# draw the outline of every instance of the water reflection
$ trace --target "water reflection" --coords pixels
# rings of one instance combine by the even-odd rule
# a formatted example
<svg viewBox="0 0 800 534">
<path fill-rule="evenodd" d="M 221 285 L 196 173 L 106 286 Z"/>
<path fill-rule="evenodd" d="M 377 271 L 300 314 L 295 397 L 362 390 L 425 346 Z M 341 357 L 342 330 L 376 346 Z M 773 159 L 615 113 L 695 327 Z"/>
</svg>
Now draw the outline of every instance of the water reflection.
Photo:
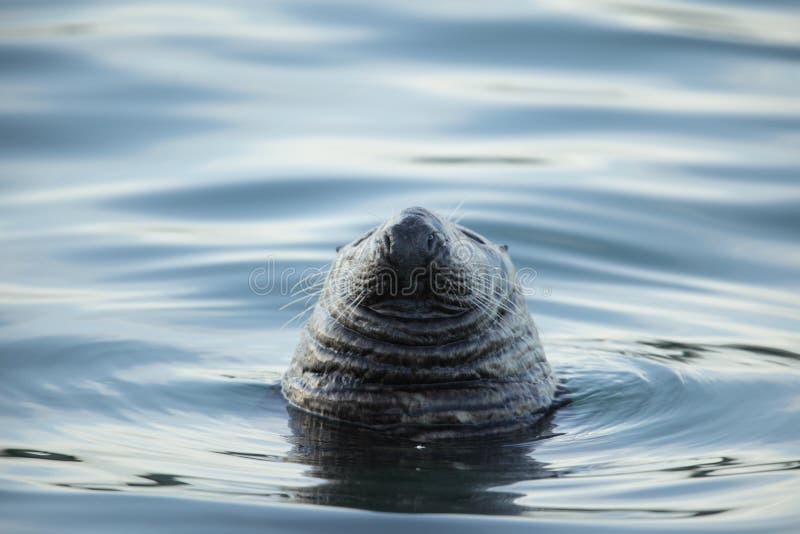
<svg viewBox="0 0 800 534">
<path fill-rule="evenodd" d="M 645 347 L 652 347 L 659 350 L 655 351 L 650 351 L 642 350 L 631 355 L 655 359 L 688 363 L 696 359 L 702 358 L 704 354 L 712 349 L 703 345 L 665 340 L 658 340 L 654 341 L 640 341 L 640 344 Z"/>
<path fill-rule="evenodd" d="M 0 450 L 0 457 L 19 458 L 59 461 L 76 462 L 82 461 L 73 455 L 64 454 L 53 452 L 29 449 L 8 448 Z"/>
<path fill-rule="evenodd" d="M 485 156 L 481 157 L 467 156 L 419 156 L 411 160 L 412 162 L 422 164 L 449 165 L 491 164 L 508 165 L 542 165 L 547 164 L 548 160 L 541 158 L 502 156 Z"/>
<path fill-rule="evenodd" d="M 118 492 L 123 491 L 127 488 L 154 488 L 183 486 L 187 486 L 190 484 L 179 479 L 179 475 L 160 473 L 148 473 L 146 474 L 136 475 L 137 479 L 142 479 L 148 482 L 126 482 L 115 484 L 96 484 L 83 482 L 65 483 L 56 483 L 55 486 L 66 488 L 95 491 L 105 491 Z"/>
<path fill-rule="evenodd" d="M 777 462 L 771 462 L 748 464 L 742 460 L 731 457 L 723 457 L 715 461 L 704 462 L 695 464 L 664 469 L 664 471 L 687 471 L 690 478 L 698 478 L 728 476 L 733 476 L 745 474 L 766 473 L 781 471 L 787 471 L 800 469 L 800 460 L 796 460 Z"/>
<path fill-rule="evenodd" d="M 522 494 L 492 489 L 522 481 L 556 477 L 560 475 L 534 458 L 537 441 L 553 434 L 552 416 L 524 434 L 491 439 L 459 440 L 423 444 L 386 436 L 353 426 L 329 421 L 289 407 L 292 449 L 286 459 L 309 466 L 308 476 L 326 481 L 319 485 L 292 490 L 293 500 L 304 503 L 350 507 L 379 511 L 437 513 L 471 513 L 513 515 L 521 514 L 525 509 L 514 502 Z"/>
</svg>

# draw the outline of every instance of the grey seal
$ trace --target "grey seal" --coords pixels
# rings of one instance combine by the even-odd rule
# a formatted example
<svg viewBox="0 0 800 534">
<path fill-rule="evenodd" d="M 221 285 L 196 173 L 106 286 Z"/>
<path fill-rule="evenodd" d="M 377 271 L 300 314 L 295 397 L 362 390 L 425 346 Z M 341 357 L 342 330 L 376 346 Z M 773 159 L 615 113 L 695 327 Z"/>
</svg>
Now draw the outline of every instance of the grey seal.
<svg viewBox="0 0 800 534">
<path fill-rule="evenodd" d="M 553 405 L 557 384 L 548 362 L 506 248 L 422 207 L 407 208 L 340 249 L 332 263 L 314 309 L 303 330 L 290 366 L 282 378 L 282 394 L 296 408 L 319 416 L 423 440 L 496 434 L 528 428 L 540 421 Z"/>
</svg>

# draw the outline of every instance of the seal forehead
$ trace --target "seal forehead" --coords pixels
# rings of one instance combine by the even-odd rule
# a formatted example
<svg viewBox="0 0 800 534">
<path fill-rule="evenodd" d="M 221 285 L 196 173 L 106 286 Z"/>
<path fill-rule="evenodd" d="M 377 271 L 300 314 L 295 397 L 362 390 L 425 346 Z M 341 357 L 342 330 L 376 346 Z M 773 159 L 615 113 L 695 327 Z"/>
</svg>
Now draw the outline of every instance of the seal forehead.
<svg viewBox="0 0 800 534">
<path fill-rule="evenodd" d="M 435 213 L 423 207 L 416 206 L 407 208 L 387 220 L 384 224 L 385 227 L 401 226 L 411 229 L 417 229 L 425 227 L 435 230 L 440 230 L 443 226 L 443 220 Z"/>
<path fill-rule="evenodd" d="M 417 216 L 423 218 L 428 218 L 438 220 L 439 218 L 435 213 L 423 207 L 419 206 L 413 206 L 404 209 L 400 212 L 400 216 Z"/>
</svg>

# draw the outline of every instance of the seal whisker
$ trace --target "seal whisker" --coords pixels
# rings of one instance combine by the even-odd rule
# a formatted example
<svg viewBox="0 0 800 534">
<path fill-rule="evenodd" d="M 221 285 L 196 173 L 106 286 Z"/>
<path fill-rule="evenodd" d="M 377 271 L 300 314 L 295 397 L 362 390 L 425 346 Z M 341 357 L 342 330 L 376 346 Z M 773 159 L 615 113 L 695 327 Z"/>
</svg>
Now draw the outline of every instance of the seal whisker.
<svg viewBox="0 0 800 534">
<path fill-rule="evenodd" d="M 358 295 L 352 299 L 349 303 L 345 300 L 345 306 L 343 310 L 343 317 L 349 321 L 354 313 L 357 306 L 359 306 L 368 295 L 370 291 L 364 290 Z"/>
<path fill-rule="evenodd" d="M 490 295 L 501 300 L 505 303 L 510 304 L 512 308 L 508 311 L 515 311 L 517 306 L 517 302 L 511 299 L 511 297 L 507 294 L 499 294 L 493 290 L 492 295 L 485 291 L 485 285 L 477 286 L 479 285 L 473 285 L 473 291 L 481 292 L 486 295 Z M 477 280 L 483 282 L 493 289 L 495 286 L 496 276 L 489 274 L 480 274 L 475 276 Z M 516 293 L 517 289 L 515 287 L 512 291 Z"/>
<path fill-rule="evenodd" d="M 295 320 L 300 318 L 308 312 L 314 309 L 316 302 L 315 302 L 298 313 L 283 324 L 280 329 L 282 330 L 291 324 Z"/>
<path fill-rule="evenodd" d="M 517 304 L 507 297 L 493 293 L 491 294 L 482 292 L 479 290 L 474 292 L 474 294 L 479 296 L 484 299 L 493 303 L 503 310 L 513 314 L 517 311 Z"/>
<path fill-rule="evenodd" d="M 328 275 L 328 271 L 318 274 L 319 278 L 314 281 L 311 276 L 307 276 L 292 286 L 291 291 L 301 290 L 305 287 L 309 287 L 319 285 L 324 283 Z"/>
<path fill-rule="evenodd" d="M 494 315 L 492 320 L 491 325 L 496 327 L 502 329 L 506 335 L 511 336 L 512 332 L 510 328 L 506 325 L 501 322 L 502 316 L 498 313 L 493 312 Z M 477 297 L 477 302 L 481 302 L 484 307 L 488 312 L 488 305 L 490 301 L 482 297 Z"/>
<path fill-rule="evenodd" d="M 517 307 L 512 302 L 510 306 L 504 300 L 500 298 L 496 298 L 496 300 L 493 300 L 493 296 L 486 295 L 482 297 L 488 302 L 491 302 L 497 306 L 500 309 L 510 314 L 516 313 Z"/>
<path fill-rule="evenodd" d="M 298 286 L 300 286 L 314 276 L 320 276 L 319 280 L 315 281 L 314 284 L 320 283 L 324 283 L 326 277 L 329 271 L 331 266 L 330 264 L 327 264 L 317 272 L 303 277 L 289 289 L 292 294 Z M 320 275 L 325 275 L 321 277 Z"/>
<path fill-rule="evenodd" d="M 303 295 L 294 299 L 283 305 L 278 309 L 281 311 L 290 307 L 299 302 L 304 300 L 307 302 L 317 296 L 321 293 L 321 289 L 319 290 L 307 295 Z"/>
<path fill-rule="evenodd" d="M 461 200 L 450 213 L 447 217 L 447 219 L 451 221 L 455 221 L 454 217 L 457 213 L 462 207 L 465 201 Z"/>
<path fill-rule="evenodd" d="M 316 292 L 320 291 L 324 286 L 324 280 L 313 285 L 298 289 L 290 294 L 290 297 L 294 297 L 298 295 L 308 294 L 310 292 Z"/>
</svg>

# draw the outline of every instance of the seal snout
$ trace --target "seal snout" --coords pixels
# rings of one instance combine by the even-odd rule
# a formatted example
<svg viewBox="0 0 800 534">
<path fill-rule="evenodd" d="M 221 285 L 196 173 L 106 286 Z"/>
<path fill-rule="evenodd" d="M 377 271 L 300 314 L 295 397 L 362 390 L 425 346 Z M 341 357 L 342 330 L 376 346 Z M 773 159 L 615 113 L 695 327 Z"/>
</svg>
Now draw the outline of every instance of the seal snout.
<svg viewBox="0 0 800 534">
<path fill-rule="evenodd" d="M 419 268 L 426 269 L 435 256 L 436 251 L 441 244 L 441 234 L 433 224 L 433 215 L 422 208 L 408 208 L 399 214 L 397 218 L 386 226 L 382 238 L 385 257 L 390 266 L 397 270 L 397 274 L 401 275 Z"/>
</svg>

